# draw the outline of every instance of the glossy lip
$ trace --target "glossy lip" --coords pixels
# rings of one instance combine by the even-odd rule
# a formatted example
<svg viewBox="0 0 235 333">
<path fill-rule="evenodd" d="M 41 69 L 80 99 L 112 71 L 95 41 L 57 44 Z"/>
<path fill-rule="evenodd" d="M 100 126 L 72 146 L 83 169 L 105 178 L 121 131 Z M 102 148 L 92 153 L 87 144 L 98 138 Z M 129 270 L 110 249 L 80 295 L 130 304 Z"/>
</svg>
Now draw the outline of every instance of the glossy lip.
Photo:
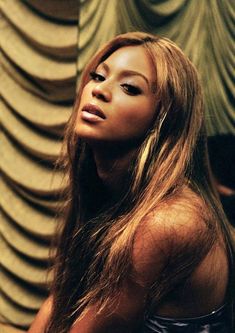
<svg viewBox="0 0 235 333">
<path fill-rule="evenodd" d="M 86 111 L 87 112 L 103 119 L 106 119 L 106 117 L 101 109 L 101 108 L 94 104 L 88 103 L 90 104 L 86 104 L 82 107 L 82 111 Z"/>
</svg>

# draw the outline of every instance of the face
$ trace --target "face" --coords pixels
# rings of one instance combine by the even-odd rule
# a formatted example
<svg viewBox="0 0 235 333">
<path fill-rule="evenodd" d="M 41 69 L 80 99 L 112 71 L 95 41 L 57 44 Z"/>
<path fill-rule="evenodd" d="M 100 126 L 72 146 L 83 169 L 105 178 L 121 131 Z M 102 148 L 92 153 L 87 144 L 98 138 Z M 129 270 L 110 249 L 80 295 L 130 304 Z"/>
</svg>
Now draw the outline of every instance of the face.
<svg viewBox="0 0 235 333">
<path fill-rule="evenodd" d="M 152 125 L 155 113 L 155 96 L 152 89 L 154 81 L 154 72 L 153 67 L 146 51 L 142 46 L 126 46 L 117 50 L 113 53 L 103 62 L 98 65 L 94 72 L 90 73 L 90 79 L 83 89 L 76 122 L 76 132 L 79 137 L 89 142 L 98 143 L 114 143 L 135 144 L 141 140 Z"/>
</svg>

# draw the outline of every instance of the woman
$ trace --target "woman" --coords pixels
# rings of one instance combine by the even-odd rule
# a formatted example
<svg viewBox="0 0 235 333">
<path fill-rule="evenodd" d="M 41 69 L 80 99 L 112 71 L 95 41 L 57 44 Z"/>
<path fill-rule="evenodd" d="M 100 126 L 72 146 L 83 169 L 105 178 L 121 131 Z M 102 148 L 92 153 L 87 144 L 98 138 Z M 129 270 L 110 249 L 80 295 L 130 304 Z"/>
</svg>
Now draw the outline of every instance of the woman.
<svg viewBox="0 0 235 333">
<path fill-rule="evenodd" d="M 69 333 L 194 332 L 231 332 L 232 310 L 232 244 L 229 227 L 213 187 L 208 166 L 204 127 L 202 97 L 196 70 L 178 47 L 170 40 L 139 32 L 133 32 L 118 36 L 105 45 L 93 58 L 84 71 L 74 110 L 68 125 L 65 139 L 67 146 L 64 159 L 69 181 L 65 222 L 62 228 L 57 250 L 55 274 L 50 297 L 42 307 L 29 332 Z"/>
</svg>

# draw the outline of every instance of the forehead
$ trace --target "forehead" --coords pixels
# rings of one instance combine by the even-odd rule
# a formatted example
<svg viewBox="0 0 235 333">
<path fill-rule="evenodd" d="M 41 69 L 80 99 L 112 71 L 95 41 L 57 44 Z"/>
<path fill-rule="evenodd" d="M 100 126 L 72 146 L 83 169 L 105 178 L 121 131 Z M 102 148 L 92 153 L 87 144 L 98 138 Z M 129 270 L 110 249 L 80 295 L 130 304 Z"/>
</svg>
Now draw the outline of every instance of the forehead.
<svg viewBox="0 0 235 333">
<path fill-rule="evenodd" d="M 118 70 L 120 71 L 125 70 L 129 70 L 139 72 L 147 76 L 152 82 L 153 74 L 153 65 L 149 55 L 147 51 L 144 47 L 140 45 L 141 46 L 128 46 L 122 47 L 113 52 L 109 57 L 104 60 L 104 63 L 107 64 L 110 70 Z"/>
</svg>

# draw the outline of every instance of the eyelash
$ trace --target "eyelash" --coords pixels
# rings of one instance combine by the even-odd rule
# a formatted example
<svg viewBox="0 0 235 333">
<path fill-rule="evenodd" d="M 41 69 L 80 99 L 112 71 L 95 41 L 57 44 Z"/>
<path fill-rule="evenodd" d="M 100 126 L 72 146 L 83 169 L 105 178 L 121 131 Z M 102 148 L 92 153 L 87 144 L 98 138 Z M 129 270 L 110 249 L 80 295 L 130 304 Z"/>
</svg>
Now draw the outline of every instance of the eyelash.
<svg viewBox="0 0 235 333">
<path fill-rule="evenodd" d="M 130 84 L 124 83 L 125 84 L 121 84 L 121 86 L 125 92 L 129 95 L 133 95 L 132 96 L 141 94 L 141 92 L 142 92 L 140 88 Z M 97 82 L 101 82 L 105 80 L 105 77 L 103 75 L 96 73 L 98 72 L 93 71 L 89 73 L 91 80 L 93 80 Z"/>
<path fill-rule="evenodd" d="M 89 73 L 91 79 L 95 81 L 104 81 L 105 79 L 106 78 L 102 75 L 97 73 L 98 72 L 93 71 L 91 73 L 90 71 L 90 75 Z"/>
<path fill-rule="evenodd" d="M 142 94 L 141 93 L 141 92 L 140 88 L 137 87 L 133 85 L 128 84 L 124 83 L 126 84 L 122 84 L 121 86 L 125 91 L 127 94 L 135 96 L 136 95 Z"/>
</svg>

